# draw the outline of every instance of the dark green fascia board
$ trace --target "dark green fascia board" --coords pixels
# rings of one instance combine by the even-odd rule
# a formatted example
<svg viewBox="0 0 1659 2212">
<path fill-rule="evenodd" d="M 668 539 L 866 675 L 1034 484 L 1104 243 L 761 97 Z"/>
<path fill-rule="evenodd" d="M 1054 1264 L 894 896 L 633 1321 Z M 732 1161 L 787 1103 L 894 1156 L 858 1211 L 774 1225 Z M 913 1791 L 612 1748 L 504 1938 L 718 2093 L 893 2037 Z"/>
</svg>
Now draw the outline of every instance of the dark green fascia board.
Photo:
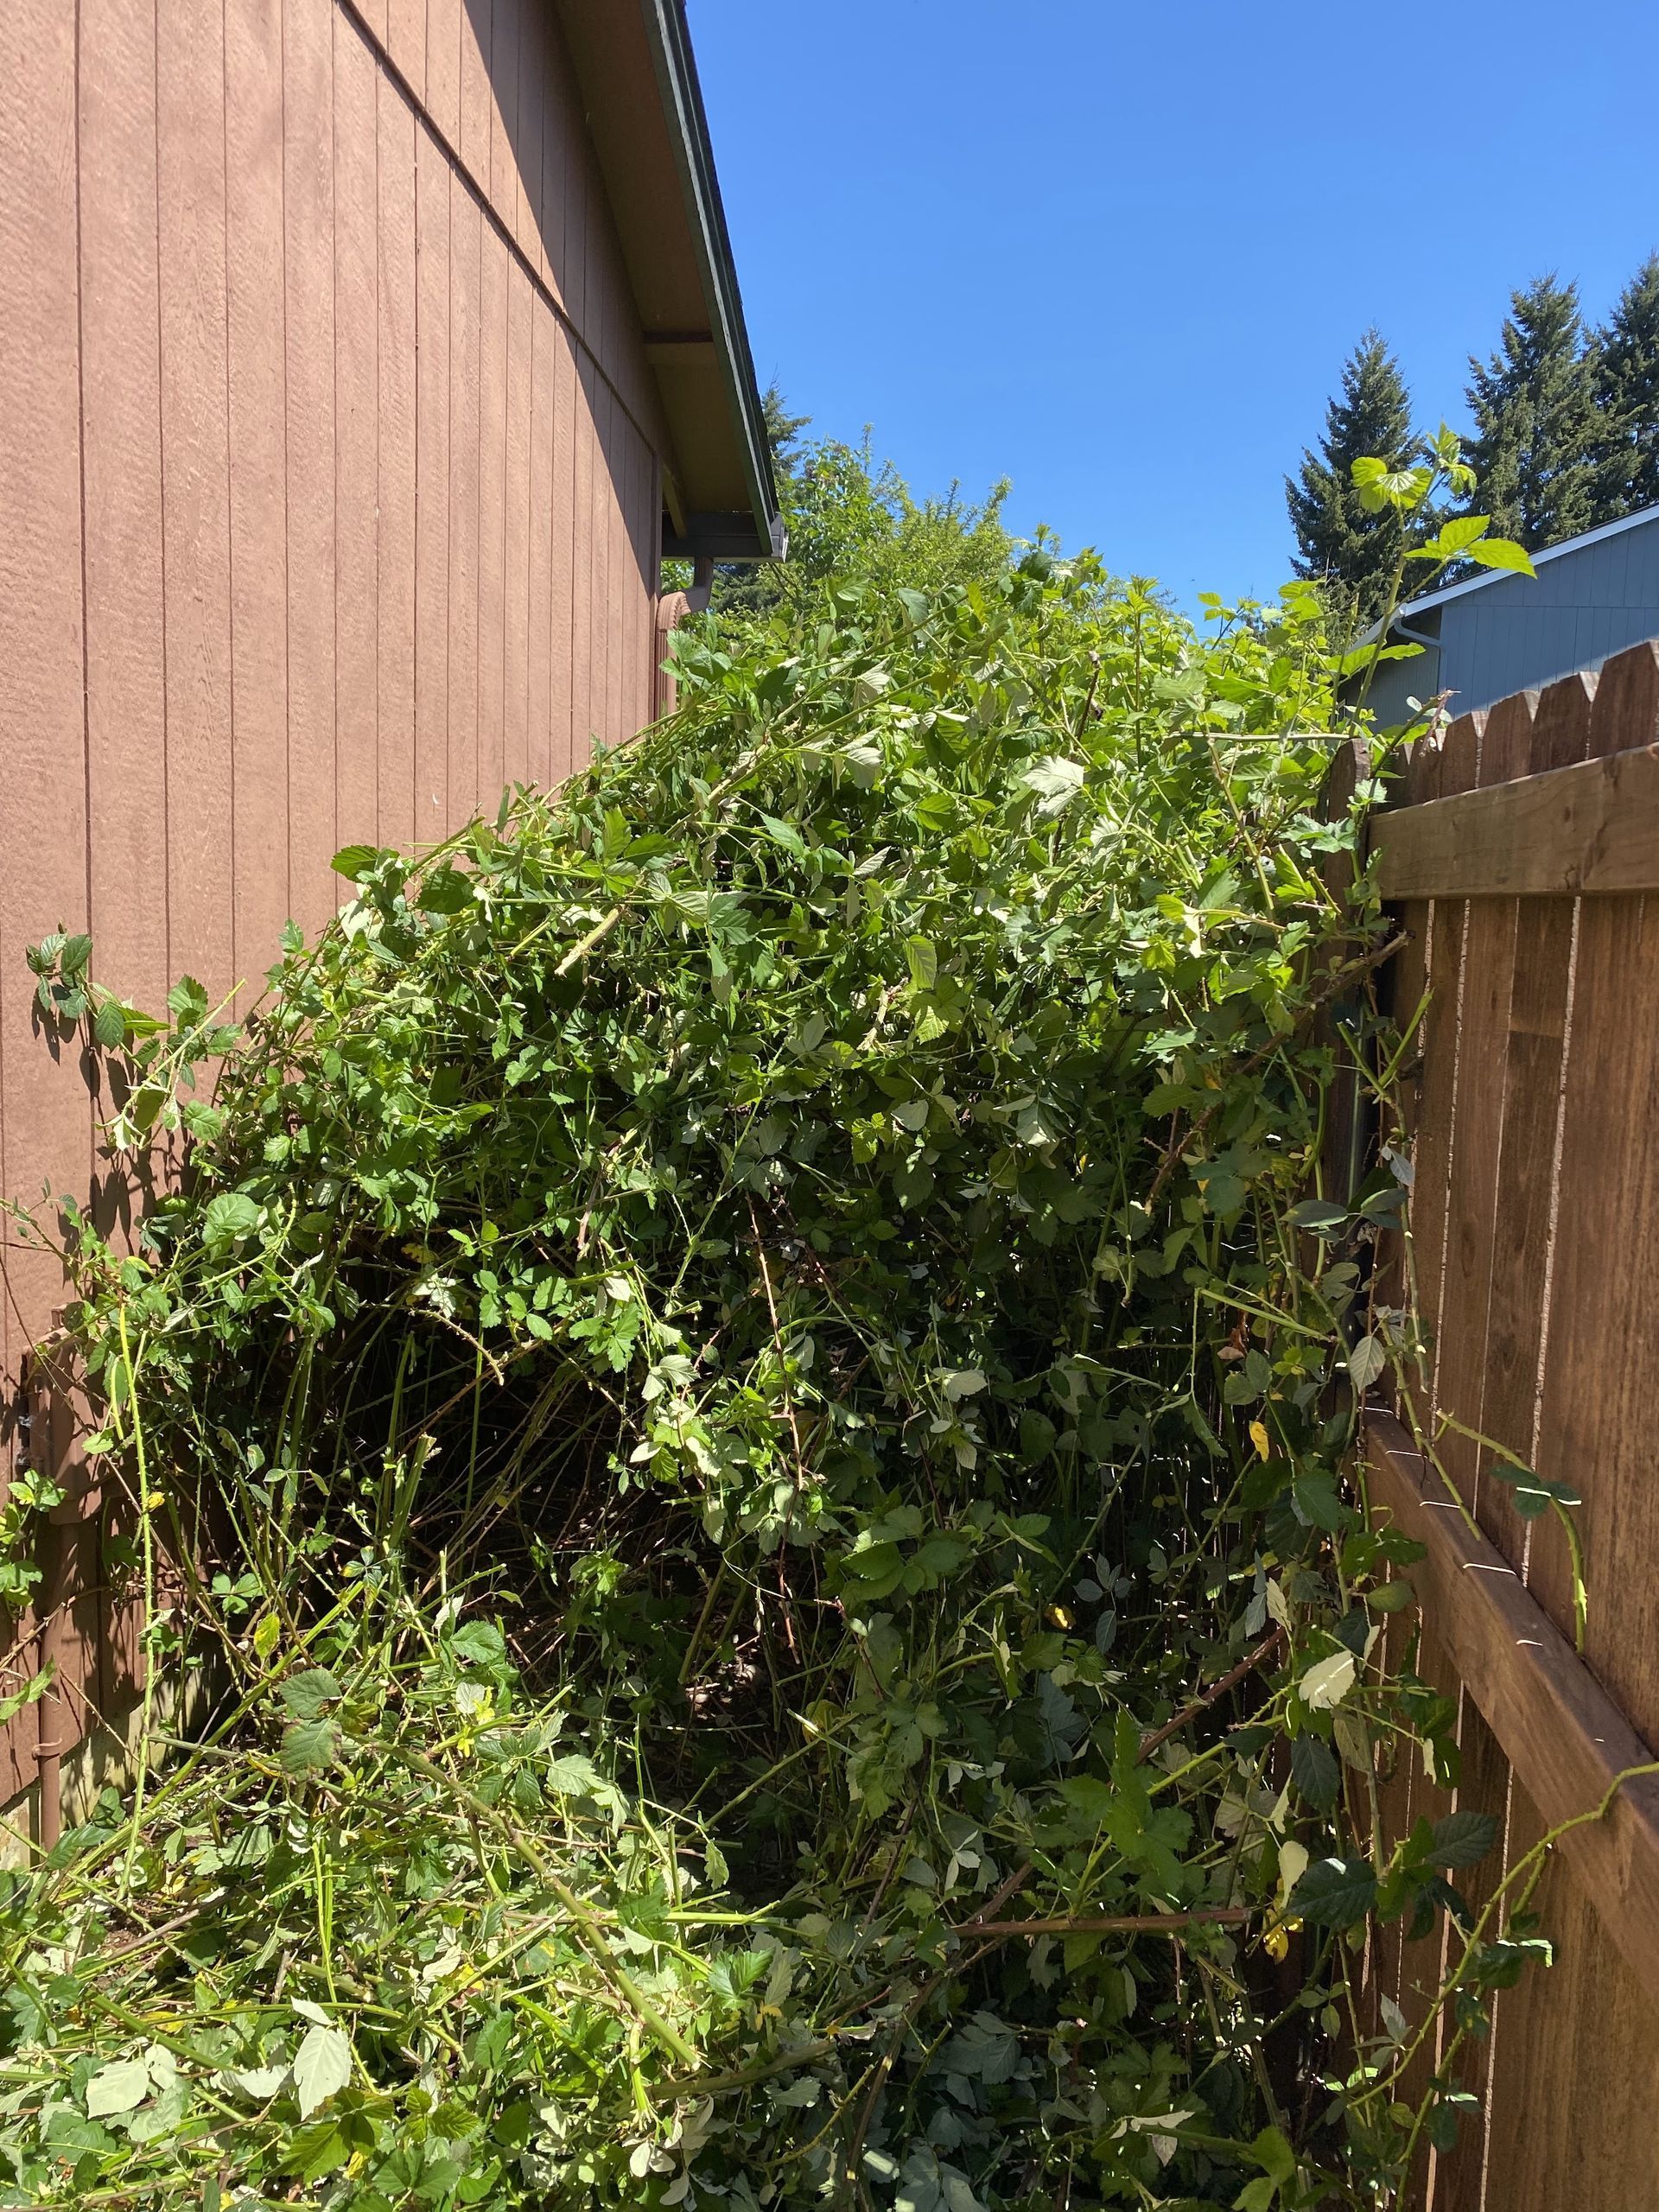
<svg viewBox="0 0 1659 2212">
<path fill-rule="evenodd" d="M 682 0 L 639 0 L 689 214 L 713 333 L 752 500 L 750 515 L 688 515 L 685 533 L 664 539 L 664 552 L 674 557 L 712 557 L 720 561 L 781 560 L 787 555 L 787 533 L 779 508 L 765 422 L 713 156 L 709 131 Z"/>
</svg>

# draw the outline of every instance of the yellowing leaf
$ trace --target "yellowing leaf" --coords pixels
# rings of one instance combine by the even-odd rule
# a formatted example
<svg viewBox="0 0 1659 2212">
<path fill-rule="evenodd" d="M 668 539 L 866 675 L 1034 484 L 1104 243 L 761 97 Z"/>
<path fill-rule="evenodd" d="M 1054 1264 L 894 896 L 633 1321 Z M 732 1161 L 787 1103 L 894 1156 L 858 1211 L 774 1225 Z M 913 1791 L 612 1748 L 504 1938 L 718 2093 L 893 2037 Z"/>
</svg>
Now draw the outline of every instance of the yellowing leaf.
<svg viewBox="0 0 1659 2212">
<path fill-rule="evenodd" d="M 1259 1419 L 1252 1421 L 1249 1426 L 1249 1434 L 1258 1455 L 1265 1459 L 1270 1453 L 1270 1438 L 1265 1423 Z"/>
</svg>

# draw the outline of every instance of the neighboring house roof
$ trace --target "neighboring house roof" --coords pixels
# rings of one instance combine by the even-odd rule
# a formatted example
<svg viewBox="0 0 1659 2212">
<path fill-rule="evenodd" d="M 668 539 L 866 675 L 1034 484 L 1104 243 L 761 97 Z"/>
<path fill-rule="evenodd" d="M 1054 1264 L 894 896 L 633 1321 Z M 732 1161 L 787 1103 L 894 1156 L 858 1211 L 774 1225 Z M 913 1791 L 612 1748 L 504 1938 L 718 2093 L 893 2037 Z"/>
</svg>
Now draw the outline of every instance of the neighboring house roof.
<svg viewBox="0 0 1659 2212">
<path fill-rule="evenodd" d="M 1659 524 L 1659 505 L 1655 505 L 1531 554 L 1535 569 L 1598 544 L 1627 531 Z M 1485 570 L 1462 582 L 1411 599 L 1403 604 L 1395 620 L 1400 620 L 1495 585 L 1510 571 Z"/>
<path fill-rule="evenodd" d="M 1611 655 L 1659 634 L 1659 505 L 1534 553 L 1535 577 L 1508 571 L 1486 571 L 1406 602 L 1393 619 L 1391 634 L 1423 648 L 1419 656 L 1380 666 L 1367 702 L 1383 727 L 1411 720 L 1413 704 L 1444 694 L 1456 713 L 1481 709 L 1516 692 L 1535 690 L 1575 672 L 1595 669 Z"/>
<path fill-rule="evenodd" d="M 683 0 L 552 0 L 575 68 L 673 450 L 664 484 L 664 554 L 722 560 L 782 558 L 786 550 L 765 424 Z"/>
</svg>

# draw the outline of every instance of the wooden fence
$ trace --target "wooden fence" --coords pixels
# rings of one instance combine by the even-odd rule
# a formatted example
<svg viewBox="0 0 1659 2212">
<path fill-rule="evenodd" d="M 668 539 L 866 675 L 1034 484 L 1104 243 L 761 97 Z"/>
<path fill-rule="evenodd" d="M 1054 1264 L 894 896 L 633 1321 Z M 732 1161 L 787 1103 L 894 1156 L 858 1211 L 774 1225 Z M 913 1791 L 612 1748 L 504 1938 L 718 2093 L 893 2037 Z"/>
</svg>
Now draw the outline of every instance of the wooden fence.
<svg viewBox="0 0 1659 2212">
<path fill-rule="evenodd" d="M 1388 979 L 1397 1016 L 1428 1002 L 1397 1126 L 1381 1136 L 1412 1160 L 1408 1239 L 1380 1254 L 1382 1301 L 1415 1308 L 1433 1349 L 1410 1404 L 1372 1408 L 1366 1425 L 1371 1496 L 1428 1548 L 1414 1576 L 1425 1605 L 1419 1671 L 1457 1700 L 1463 1770 L 1452 1792 L 1403 1764 L 1383 1793 L 1388 1834 L 1459 1808 L 1491 1812 L 1502 1845 L 1465 1883 L 1479 1907 L 1547 1832 L 1566 1824 L 1533 1902 L 1557 1961 L 1497 1996 L 1491 2034 L 1457 2043 L 1444 2024 L 1424 2046 L 1413 2089 L 1441 2067 L 1476 2099 L 1450 2151 L 1425 2147 L 1404 2201 L 1413 2212 L 1637 2212 L 1659 2198 L 1659 1782 L 1649 1746 L 1659 1744 L 1659 642 L 1454 723 L 1411 761 L 1399 804 L 1373 819 L 1382 887 L 1409 937 Z M 1420 2024 L 1449 1961 L 1446 1936 L 1409 1943 L 1395 1923 L 1363 1961 L 1373 2018 Z M 1570 1543 L 1554 1513 L 1523 1519 L 1505 1460 L 1576 1488 L 1587 1614 L 1579 1653 Z"/>
</svg>

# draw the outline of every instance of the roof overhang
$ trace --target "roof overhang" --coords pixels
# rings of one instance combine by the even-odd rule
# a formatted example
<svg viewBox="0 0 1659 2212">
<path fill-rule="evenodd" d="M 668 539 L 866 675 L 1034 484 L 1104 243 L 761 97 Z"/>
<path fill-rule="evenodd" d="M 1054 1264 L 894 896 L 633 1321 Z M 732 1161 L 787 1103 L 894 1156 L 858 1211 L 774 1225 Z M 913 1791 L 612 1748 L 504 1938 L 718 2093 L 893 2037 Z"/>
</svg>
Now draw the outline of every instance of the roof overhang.
<svg viewBox="0 0 1659 2212">
<path fill-rule="evenodd" d="M 1493 586 L 1516 571 L 1488 569 L 1452 585 L 1421 594 L 1402 603 L 1390 621 L 1390 628 L 1406 631 L 1408 623 L 1414 626 L 1429 612 Z M 1629 531 L 1659 525 L 1659 505 L 1651 505 L 1605 524 L 1533 552 L 1530 556 L 1535 569 Z M 1373 624 L 1356 643 L 1363 645 L 1375 642 L 1381 624 Z"/>
<path fill-rule="evenodd" d="M 670 556 L 730 561 L 782 558 L 786 550 L 765 424 L 683 0 L 552 0 L 570 54 L 673 450 L 665 458 L 664 552 Z"/>
</svg>

